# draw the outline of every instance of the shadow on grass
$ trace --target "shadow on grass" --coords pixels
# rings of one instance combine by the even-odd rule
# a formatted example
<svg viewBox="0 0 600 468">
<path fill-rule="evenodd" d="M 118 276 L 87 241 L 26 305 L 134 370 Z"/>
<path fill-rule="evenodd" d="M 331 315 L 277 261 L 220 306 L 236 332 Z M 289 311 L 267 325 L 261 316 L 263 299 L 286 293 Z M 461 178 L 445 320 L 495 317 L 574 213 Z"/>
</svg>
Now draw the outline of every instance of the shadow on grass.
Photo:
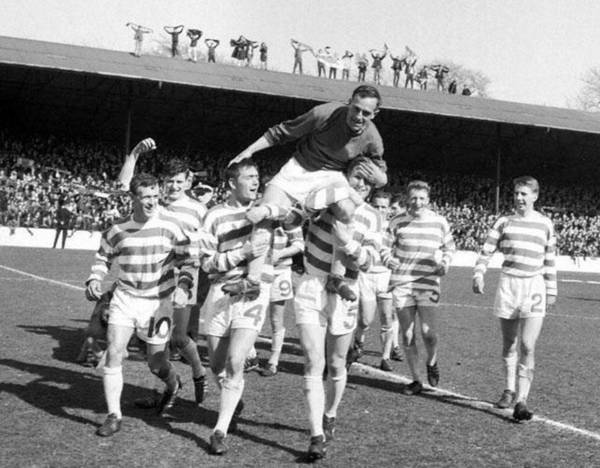
<svg viewBox="0 0 600 468">
<path fill-rule="evenodd" d="M 25 384 L 11 383 L 0 383 L 0 392 L 11 394 L 43 412 L 81 424 L 99 426 L 102 422 L 74 414 L 78 410 L 92 411 L 98 414 L 105 413 L 101 376 L 88 372 L 74 371 L 57 367 L 28 363 L 10 359 L 0 359 L 0 365 L 31 374 L 32 380 Z M 209 446 L 208 442 L 193 432 L 173 427 L 172 422 L 188 422 L 211 428 L 215 425 L 218 415 L 216 411 L 198 406 L 192 401 L 179 399 L 166 418 L 158 416 L 154 409 L 141 409 L 134 406 L 134 400 L 152 392 L 148 388 L 124 383 L 122 398 L 125 417 L 138 419 L 155 428 L 160 429 L 190 440 L 202 449 L 208 451 Z M 239 429 L 233 433 L 242 438 L 269 446 L 283 449 L 297 457 L 299 451 Z M 303 429 L 279 423 L 264 423 L 239 417 L 236 423 L 251 426 L 303 432 Z"/>
<path fill-rule="evenodd" d="M 84 333 L 85 327 L 81 328 L 77 328 L 66 326 L 44 326 L 18 325 L 18 327 L 30 333 L 49 336 L 57 342 L 57 346 L 53 348 L 52 357 L 59 361 L 73 363 L 78 354 L 84 339 Z"/>
</svg>

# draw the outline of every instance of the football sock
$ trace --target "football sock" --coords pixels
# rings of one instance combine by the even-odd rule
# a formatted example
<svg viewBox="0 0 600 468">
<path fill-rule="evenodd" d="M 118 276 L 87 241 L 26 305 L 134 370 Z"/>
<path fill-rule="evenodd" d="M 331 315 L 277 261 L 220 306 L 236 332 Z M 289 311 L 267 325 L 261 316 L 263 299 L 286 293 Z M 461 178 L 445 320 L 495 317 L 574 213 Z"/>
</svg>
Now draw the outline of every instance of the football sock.
<svg viewBox="0 0 600 468">
<path fill-rule="evenodd" d="M 345 368 L 342 368 L 340 375 L 332 377 L 332 372 L 329 373 L 326 382 L 327 387 L 326 400 L 326 409 L 324 414 L 329 417 L 335 417 L 337 413 L 337 409 L 341 401 L 346 386 L 347 378 L 347 373 Z"/>
<path fill-rule="evenodd" d="M 406 359 L 407 362 L 412 375 L 413 381 L 421 381 L 420 377 L 418 367 L 417 368 L 418 362 L 418 352 L 417 348 L 416 343 L 409 346 L 404 346 Z"/>
<path fill-rule="evenodd" d="M 256 349 L 254 345 L 252 345 L 246 357 L 248 359 L 253 359 L 257 357 L 257 353 Z"/>
<path fill-rule="evenodd" d="M 528 368 L 524 365 L 519 363 L 517 372 L 518 380 L 518 388 L 515 400 L 517 402 L 526 402 L 527 400 L 531 384 L 533 377 L 533 368 Z"/>
<path fill-rule="evenodd" d="M 122 366 L 110 368 L 108 367 L 103 367 L 103 384 L 105 396 L 109 414 L 115 414 L 119 420 L 122 416 L 120 402 L 121 394 L 123 386 L 123 381 Z"/>
<path fill-rule="evenodd" d="M 312 436 L 323 435 L 322 420 L 324 412 L 325 400 L 324 389 L 321 375 L 304 375 L 304 392 L 308 406 L 310 430 Z"/>
<path fill-rule="evenodd" d="M 393 348 L 399 346 L 399 321 L 395 313 L 394 314 L 394 315 L 392 323 L 392 346 Z"/>
<path fill-rule="evenodd" d="M 507 356 L 503 357 L 504 365 L 505 376 L 505 380 L 506 384 L 505 389 L 507 389 L 514 392 L 516 388 L 516 381 L 517 359 L 517 351 L 511 351 Z"/>
<path fill-rule="evenodd" d="M 219 413 L 217 422 L 213 431 L 221 430 L 226 435 L 235 410 L 243 392 L 244 384 L 244 380 L 236 381 L 229 378 L 225 378 L 222 385 L 220 399 Z"/>
<path fill-rule="evenodd" d="M 272 365 L 277 365 L 280 357 L 284 341 L 285 333 L 286 332 L 285 327 L 281 329 L 273 332 L 272 339 L 271 352 L 271 356 L 269 359 L 269 363 L 274 364 Z"/>
<path fill-rule="evenodd" d="M 192 340 L 188 338 L 186 345 L 180 349 L 181 354 L 187 361 L 190 365 L 192 369 L 192 374 L 193 378 L 198 378 L 202 376 L 206 375 L 206 371 L 202 365 L 196 344 Z"/>
<path fill-rule="evenodd" d="M 389 359 L 391 354 L 392 346 L 392 339 L 393 327 L 381 327 L 380 336 L 381 341 L 382 345 L 382 359 Z"/>
</svg>

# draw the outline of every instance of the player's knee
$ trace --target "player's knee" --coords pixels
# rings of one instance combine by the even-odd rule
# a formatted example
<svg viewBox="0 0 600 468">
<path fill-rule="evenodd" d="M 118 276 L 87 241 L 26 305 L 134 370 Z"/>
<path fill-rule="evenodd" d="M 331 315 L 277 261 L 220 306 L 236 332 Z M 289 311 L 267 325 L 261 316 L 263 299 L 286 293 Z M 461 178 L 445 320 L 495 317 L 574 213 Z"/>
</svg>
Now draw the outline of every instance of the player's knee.
<svg viewBox="0 0 600 468">
<path fill-rule="evenodd" d="M 236 354 L 232 354 L 227 357 L 225 367 L 228 376 L 238 376 L 243 374 L 244 364 L 246 356 L 238 353 Z"/>
<path fill-rule="evenodd" d="M 323 355 L 319 353 L 307 353 L 305 359 L 305 375 L 320 375 L 323 373 L 325 366 L 325 359 Z"/>
<path fill-rule="evenodd" d="M 151 372 L 152 373 L 162 379 L 161 375 L 164 374 L 164 370 L 166 366 L 169 362 L 167 356 L 167 354 L 163 351 L 154 354 L 148 357 L 148 366 Z"/>
<path fill-rule="evenodd" d="M 114 367 L 121 364 L 124 357 L 124 350 L 114 345 L 109 343 L 107 347 L 107 352 L 106 356 L 107 364 L 110 364 L 110 367 Z"/>
<path fill-rule="evenodd" d="M 520 346 L 520 351 L 522 356 L 533 356 L 535 348 L 534 343 L 530 342 L 526 340 L 522 340 Z"/>
<path fill-rule="evenodd" d="M 402 335 L 403 344 L 406 348 L 407 347 L 415 345 L 415 337 L 413 331 L 408 331 L 410 332 L 403 332 Z"/>
<path fill-rule="evenodd" d="M 177 332 L 174 332 L 171 338 L 171 343 L 173 347 L 180 350 L 186 347 L 190 340 L 189 336 L 187 335 L 186 330 L 182 328 L 182 329 Z"/>
</svg>

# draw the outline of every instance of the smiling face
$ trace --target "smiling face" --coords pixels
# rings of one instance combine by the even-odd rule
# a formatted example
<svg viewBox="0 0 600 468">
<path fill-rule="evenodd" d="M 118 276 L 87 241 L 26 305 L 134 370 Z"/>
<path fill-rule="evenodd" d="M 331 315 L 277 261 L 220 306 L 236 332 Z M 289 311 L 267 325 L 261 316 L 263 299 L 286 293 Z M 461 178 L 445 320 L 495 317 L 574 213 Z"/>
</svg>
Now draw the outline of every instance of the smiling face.
<svg viewBox="0 0 600 468">
<path fill-rule="evenodd" d="M 408 210 L 411 215 L 417 217 L 423 214 L 429 205 L 429 192 L 424 189 L 411 189 L 408 194 Z"/>
<path fill-rule="evenodd" d="M 132 194 L 132 204 L 134 220 L 138 222 L 145 222 L 156 214 L 158 210 L 159 194 L 159 189 L 158 185 L 154 185 L 150 186 L 139 186 L 134 194 Z"/>
<path fill-rule="evenodd" d="M 175 201 L 182 197 L 190 186 L 191 181 L 186 172 L 182 172 L 166 178 L 164 182 L 164 188 L 166 197 L 169 202 Z"/>
<path fill-rule="evenodd" d="M 533 191 L 529 186 L 525 185 L 516 185 L 513 193 L 515 208 L 520 215 L 524 215 L 530 212 L 534 209 L 534 204 L 538 197 L 538 193 Z"/>
<path fill-rule="evenodd" d="M 260 183 L 258 169 L 254 166 L 243 166 L 238 169 L 238 174 L 236 178 L 229 178 L 229 184 L 233 195 L 236 200 L 242 204 L 246 204 L 256 200 Z"/>
<path fill-rule="evenodd" d="M 358 167 L 354 167 L 348 176 L 348 180 L 350 187 L 354 189 L 361 197 L 364 201 L 368 197 L 370 193 L 373 188 L 373 184 L 370 183 L 361 175 Z"/>
<path fill-rule="evenodd" d="M 377 197 L 376 194 L 372 200 L 372 206 L 377 209 L 384 219 L 388 218 L 390 211 L 390 199 L 387 197 Z"/>
<path fill-rule="evenodd" d="M 346 117 L 346 123 L 352 132 L 357 134 L 362 133 L 370 121 L 374 118 L 378 111 L 378 99 L 374 97 L 360 97 L 359 95 L 355 95 L 352 99 L 348 106 L 348 109 Z"/>
</svg>

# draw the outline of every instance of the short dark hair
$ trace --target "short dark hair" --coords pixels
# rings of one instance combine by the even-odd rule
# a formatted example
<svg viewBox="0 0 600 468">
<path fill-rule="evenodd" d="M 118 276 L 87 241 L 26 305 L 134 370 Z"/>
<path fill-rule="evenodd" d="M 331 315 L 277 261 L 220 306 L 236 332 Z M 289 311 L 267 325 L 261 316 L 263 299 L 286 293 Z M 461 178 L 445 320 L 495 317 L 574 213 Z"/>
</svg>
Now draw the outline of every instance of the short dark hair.
<svg viewBox="0 0 600 468">
<path fill-rule="evenodd" d="M 406 193 L 409 194 L 411 190 L 426 190 L 429 196 L 431 190 L 430 186 L 427 182 L 420 180 L 416 180 L 409 182 L 406 189 Z"/>
<path fill-rule="evenodd" d="M 519 186 L 525 186 L 531 189 L 533 193 L 539 193 L 539 185 L 538 181 L 534 178 L 530 176 L 522 176 L 514 179 L 513 182 L 513 187 L 516 188 Z"/>
<path fill-rule="evenodd" d="M 405 195 L 400 193 L 392 194 L 390 206 L 391 205 L 395 204 L 393 203 L 399 203 L 397 204 L 404 205 L 405 203 Z"/>
<path fill-rule="evenodd" d="M 351 97 L 351 101 L 356 95 L 361 98 L 370 97 L 377 99 L 377 107 L 379 107 L 381 103 L 381 96 L 378 90 L 374 86 L 368 85 L 361 85 L 353 90 Z"/>
<path fill-rule="evenodd" d="M 186 177 L 190 176 L 189 164 L 182 160 L 177 158 L 175 158 L 167 161 L 163 167 L 162 174 L 165 177 L 169 178 L 181 173 L 185 173 Z"/>
<path fill-rule="evenodd" d="M 245 167 L 253 167 L 259 169 L 256 163 L 253 159 L 245 159 L 226 168 L 225 173 L 225 180 L 228 181 L 232 179 L 236 180 L 240 174 L 240 170 Z"/>
<path fill-rule="evenodd" d="M 391 205 L 392 197 L 391 193 L 380 189 L 375 191 L 371 197 L 371 200 L 375 200 L 373 199 L 378 198 L 388 199 Z"/>
<path fill-rule="evenodd" d="M 143 187 L 148 187 L 157 186 L 159 183 L 157 178 L 153 175 L 147 173 L 141 172 L 143 173 L 139 173 L 133 177 L 130 183 L 130 193 L 136 196 L 138 188 Z"/>
</svg>

